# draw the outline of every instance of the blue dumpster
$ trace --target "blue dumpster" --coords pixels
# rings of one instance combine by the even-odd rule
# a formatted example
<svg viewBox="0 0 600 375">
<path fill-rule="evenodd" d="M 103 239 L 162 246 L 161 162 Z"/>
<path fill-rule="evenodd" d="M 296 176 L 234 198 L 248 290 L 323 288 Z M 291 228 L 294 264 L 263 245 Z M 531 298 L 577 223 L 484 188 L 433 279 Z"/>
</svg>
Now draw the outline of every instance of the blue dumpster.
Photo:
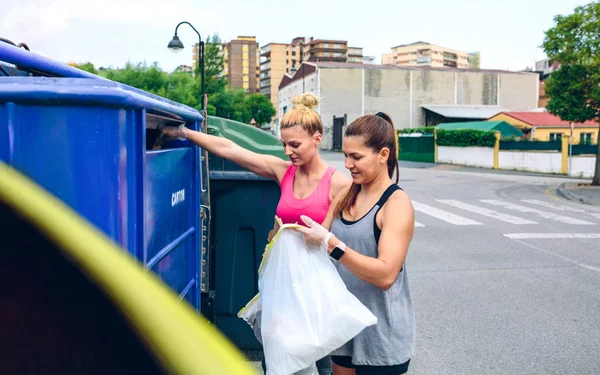
<svg viewBox="0 0 600 375">
<path fill-rule="evenodd" d="M 185 124 L 189 128 L 228 138 L 244 147 L 262 153 L 285 157 L 278 139 L 257 129 L 233 121 L 210 117 L 207 126 L 199 112 L 190 108 L 4 44 L 0 42 L 0 64 L 9 63 L 17 75 L 34 77 L 3 77 L 0 69 L 0 159 L 28 176 L 74 209 L 157 274 L 172 288 L 217 326 L 234 344 L 248 353 L 260 348 L 250 327 L 235 314 L 257 293 L 257 272 L 280 194 L 277 183 L 254 174 L 233 163 L 179 141 L 166 142 L 158 136 L 160 126 Z"/>
<path fill-rule="evenodd" d="M 185 142 L 164 140 L 160 135 L 159 127 L 184 125 L 193 130 L 201 129 L 204 120 L 198 111 L 136 89 L 58 64 L 25 51 L 0 43 L 0 61 L 47 77 L 0 77 L 0 159 L 30 178 L 71 207 L 153 271 L 183 299 L 199 310 L 204 259 L 208 246 L 208 203 L 208 174 L 207 163 L 200 149 Z"/>
</svg>

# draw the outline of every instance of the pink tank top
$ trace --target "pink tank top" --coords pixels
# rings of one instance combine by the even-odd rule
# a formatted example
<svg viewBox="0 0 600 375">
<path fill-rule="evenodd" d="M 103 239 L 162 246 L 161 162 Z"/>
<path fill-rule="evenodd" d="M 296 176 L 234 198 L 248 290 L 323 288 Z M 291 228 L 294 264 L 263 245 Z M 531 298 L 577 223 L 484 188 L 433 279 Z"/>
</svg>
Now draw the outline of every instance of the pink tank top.
<svg viewBox="0 0 600 375">
<path fill-rule="evenodd" d="M 308 216 L 320 224 L 324 221 L 331 203 L 330 196 L 331 178 L 336 169 L 329 167 L 322 178 L 314 191 L 307 197 L 303 199 L 297 199 L 294 195 L 293 189 L 296 167 L 292 165 L 289 167 L 281 181 L 281 196 L 276 211 L 276 215 L 281 219 L 284 224 L 292 224 L 296 223 L 304 225 L 300 217 L 302 215 Z"/>
</svg>

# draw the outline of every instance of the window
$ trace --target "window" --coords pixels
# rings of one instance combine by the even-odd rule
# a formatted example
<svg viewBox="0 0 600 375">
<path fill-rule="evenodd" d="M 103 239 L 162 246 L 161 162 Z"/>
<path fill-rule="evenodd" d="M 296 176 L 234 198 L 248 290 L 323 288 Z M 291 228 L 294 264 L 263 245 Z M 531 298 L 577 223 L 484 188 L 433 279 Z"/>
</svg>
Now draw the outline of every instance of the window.
<svg viewBox="0 0 600 375">
<path fill-rule="evenodd" d="M 561 141 L 562 139 L 562 133 L 550 133 L 550 141 Z"/>
<path fill-rule="evenodd" d="M 244 89 L 248 89 L 249 87 L 249 83 L 247 82 L 243 82 L 243 87 Z"/>
<path fill-rule="evenodd" d="M 248 52 L 249 48 L 248 45 L 243 45 L 243 48 L 241 49 L 245 52 Z"/>
<path fill-rule="evenodd" d="M 337 44 L 334 44 L 334 48 L 337 49 L 341 48 L 340 44 L 339 43 L 335 43 Z"/>
<path fill-rule="evenodd" d="M 249 56 L 248 53 L 249 52 L 244 52 L 243 55 L 243 59 L 246 60 L 247 60 Z"/>
<path fill-rule="evenodd" d="M 249 71 L 248 67 L 243 67 L 243 74 L 246 75 L 250 72 Z"/>
<path fill-rule="evenodd" d="M 593 133 L 581 133 L 580 136 L 580 144 L 592 144 Z"/>
<path fill-rule="evenodd" d="M 244 60 L 242 64 L 243 67 L 248 67 L 249 65 L 248 60 Z"/>
<path fill-rule="evenodd" d="M 329 43 L 324 43 L 324 48 L 329 48 Z"/>
</svg>

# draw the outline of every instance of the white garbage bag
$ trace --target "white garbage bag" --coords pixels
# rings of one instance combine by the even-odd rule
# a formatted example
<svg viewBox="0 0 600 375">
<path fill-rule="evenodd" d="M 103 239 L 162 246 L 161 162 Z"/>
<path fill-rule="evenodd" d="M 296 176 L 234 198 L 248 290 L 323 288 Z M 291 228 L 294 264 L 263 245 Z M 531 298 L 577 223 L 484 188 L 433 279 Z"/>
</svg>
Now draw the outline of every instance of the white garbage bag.
<svg viewBox="0 0 600 375">
<path fill-rule="evenodd" d="M 377 323 L 377 318 L 352 294 L 348 290 L 325 251 L 314 249 L 307 249 L 302 234 L 292 229 L 298 225 L 283 225 L 268 245 L 259 269 L 259 295 L 251 300 L 237 315 L 246 320 L 257 333 L 257 324 L 261 325 L 257 336 L 263 343 L 267 371 L 267 375 L 289 375 L 312 366 L 318 360 L 326 356 L 353 338 L 365 328 Z"/>
</svg>

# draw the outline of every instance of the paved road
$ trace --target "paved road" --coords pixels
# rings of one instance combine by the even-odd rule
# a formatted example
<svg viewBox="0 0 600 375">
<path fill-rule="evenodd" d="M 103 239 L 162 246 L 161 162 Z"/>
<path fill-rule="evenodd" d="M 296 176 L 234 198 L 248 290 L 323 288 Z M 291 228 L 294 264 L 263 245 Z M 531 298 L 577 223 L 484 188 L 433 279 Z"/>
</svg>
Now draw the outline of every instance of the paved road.
<svg viewBox="0 0 600 375">
<path fill-rule="evenodd" d="M 407 261 L 417 317 L 417 344 L 410 375 L 453 374 L 600 374 L 600 207 L 579 204 L 556 196 L 555 189 L 566 178 L 480 171 L 474 172 L 448 166 L 414 165 L 421 168 L 402 168 L 400 184 L 413 200 L 417 226 Z M 343 170 L 342 155 L 329 153 L 324 156 L 333 166 Z"/>
</svg>

